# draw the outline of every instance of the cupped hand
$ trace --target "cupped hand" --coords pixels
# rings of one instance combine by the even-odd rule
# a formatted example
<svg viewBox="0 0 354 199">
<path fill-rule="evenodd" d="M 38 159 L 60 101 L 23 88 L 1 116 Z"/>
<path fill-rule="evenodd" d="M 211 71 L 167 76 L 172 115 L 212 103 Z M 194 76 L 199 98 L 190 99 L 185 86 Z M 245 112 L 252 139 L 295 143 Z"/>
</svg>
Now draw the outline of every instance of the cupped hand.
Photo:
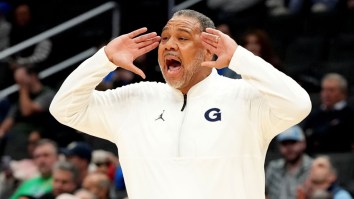
<svg viewBox="0 0 354 199">
<path fill-rule="evenodd" d="M 148 29 L 144 27 L 133 31 L 127 34 L 124 34 L 114 39 L 107 44 L 104 49 L 107 56 L 110 61 L 116 65 L 132 72 L 140 76 L 145 79 L 145 75 L 143 71 L 133 64 L 133 61 L 138 57 L 154 49 L 159 45 L 160 37 L 154 32 L 144 34 Z"/>
<path fill-rule="evenodd" d="M 208 61 L 204 62 L 201 64 L 202 66 L 213 67 L 220 69 L 229 66 L 229 64 L 234 53 L 238 45 L 231 37 L 225 34 L 218 30 L 212 28 L 208 28 L 207 27 L 206 32 L 202 32 L 201 37 L 203 46 L 207 49 L 213 54 L 217 55 L 217 59 L 214 61 Z"/>
</svg>

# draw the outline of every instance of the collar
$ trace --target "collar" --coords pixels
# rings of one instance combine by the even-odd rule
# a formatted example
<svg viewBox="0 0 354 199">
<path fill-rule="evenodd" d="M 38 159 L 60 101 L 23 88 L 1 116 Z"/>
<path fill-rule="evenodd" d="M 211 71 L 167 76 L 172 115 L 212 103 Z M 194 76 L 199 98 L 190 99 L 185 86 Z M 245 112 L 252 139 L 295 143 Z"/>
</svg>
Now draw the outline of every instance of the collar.
<svg viewBox="0 0 354 199">
<path fill-rule="evenodd" d="M 220 75 L 217 72 L 217 71 L 214 67 L 211 72 L 207 77 L 196 84 L 190 88 L 188 92 L 187 93 L 188 98 L 190 97 L 194 97 L 202 94 L 208 92 L 208 91 L 209 90 L 204 88 L 208 87 L 213 84 L 214 80 L 212 80 L 216 78 Z M 177 89 L 170 86 L 169 86 L 173 91 L 179 95 L 183 95 L 180 90 Z"/>
</svg>

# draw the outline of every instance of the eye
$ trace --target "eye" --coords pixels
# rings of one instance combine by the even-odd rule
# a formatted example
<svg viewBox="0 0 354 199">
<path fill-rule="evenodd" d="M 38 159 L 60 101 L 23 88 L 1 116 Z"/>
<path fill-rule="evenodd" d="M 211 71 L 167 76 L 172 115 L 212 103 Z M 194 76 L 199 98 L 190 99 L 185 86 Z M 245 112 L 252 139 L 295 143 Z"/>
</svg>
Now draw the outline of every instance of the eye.
<svg viewBox="0 0 354 199">
<path fill-rule="evenodd" d="M 185 41 L 189 39 L 186 39 L 188 38 L 182 37 L 177 38 L 181 41 Z"/>
</svg>

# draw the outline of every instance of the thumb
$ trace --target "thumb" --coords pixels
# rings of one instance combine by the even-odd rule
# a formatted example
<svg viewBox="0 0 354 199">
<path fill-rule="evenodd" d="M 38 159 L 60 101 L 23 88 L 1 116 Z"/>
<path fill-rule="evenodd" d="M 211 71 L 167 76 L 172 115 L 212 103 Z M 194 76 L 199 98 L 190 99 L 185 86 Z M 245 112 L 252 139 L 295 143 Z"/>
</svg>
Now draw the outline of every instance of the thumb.
<svg viewBox="0 0 354 199">
<path fill-rule="evenodd" d="M 133 64 L 132 64 L 128 67 L 128 71 L 129 70 L 134 73 L 140 76 L 144 79 L 146 78 L 146 77 L 143 71 L 139 68 Z"/>
<path fill-rule="evenodd" d="M 216 63 L 215 61 L 205 61 L 201 63 L 201 66 L 206 67 L 210 67 L 211 68 L 215 67 Z"/>
</svg>

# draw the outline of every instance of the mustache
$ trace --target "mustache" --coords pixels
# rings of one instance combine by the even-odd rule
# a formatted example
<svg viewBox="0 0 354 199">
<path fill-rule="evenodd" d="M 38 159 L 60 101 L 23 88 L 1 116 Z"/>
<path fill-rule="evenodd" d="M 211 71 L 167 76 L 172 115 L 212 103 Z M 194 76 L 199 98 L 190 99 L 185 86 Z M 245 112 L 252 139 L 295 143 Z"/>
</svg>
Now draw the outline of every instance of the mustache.
<svg viewBox="0 0 354 199">
<path fill-rule="evenodd" d="M 165 52 L 163 56 L 165 57 L 168 56 L 174 56 L 179 58 L 179 55 L 177 53 L 171 52 L 166 52 L 166 54 Z"/>
</svg>

